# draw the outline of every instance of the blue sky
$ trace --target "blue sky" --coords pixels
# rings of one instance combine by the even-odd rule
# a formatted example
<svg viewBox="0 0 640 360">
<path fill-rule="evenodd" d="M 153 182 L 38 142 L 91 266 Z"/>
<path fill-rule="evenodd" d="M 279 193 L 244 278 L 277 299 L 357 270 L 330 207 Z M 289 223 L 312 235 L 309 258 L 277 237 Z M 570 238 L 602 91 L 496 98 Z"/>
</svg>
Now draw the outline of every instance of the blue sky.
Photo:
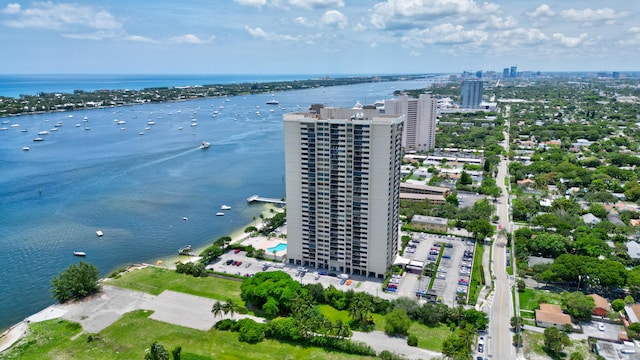
<svg viewBox="0 0 640 360">
<path fill-rule="evenodd" d="M 477 1 L 459 0 L 201 0 L 194 1 L 141 0 L 0 2 L 0 40 L 3 46 L 0 62 L 0 74 L 69 73 L 161 74 L 365 74 L 448 72 L 487 70 L 501 71 L 505 67 L 517 65 L 519 70 L 546 71 L 619 71 L 640 70 L 640 1 L 634 0 L 568 0 L 558 1 L 514 0 Z"/>
</svg>

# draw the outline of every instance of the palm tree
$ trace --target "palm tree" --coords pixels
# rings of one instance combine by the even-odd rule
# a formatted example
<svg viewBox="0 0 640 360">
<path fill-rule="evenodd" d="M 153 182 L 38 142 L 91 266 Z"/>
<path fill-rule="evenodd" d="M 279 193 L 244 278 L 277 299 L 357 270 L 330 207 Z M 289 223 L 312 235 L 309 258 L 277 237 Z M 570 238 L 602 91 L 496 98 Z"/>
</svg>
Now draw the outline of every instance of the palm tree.
<svg viewBox="0 0 640 360">
<path fill-rule="evenodd" d="M 222 314 L 225 313 L 224 308 L 223 310 L 224 305 L 218 301 L 216 301 L 213 305 L 211 312 L 213 313 L 215 319 L 219 314 L 222 318 Z"/>
<path fill-rule="evenodd" d="M 347 325 L 341 320 L 337 320 L 337 321 L 333 328 L 335 336 L 336 336 L 340 339 L 344 338 L 352 336 L 351 335 L 351 331 Z"/>
<path fill-rule="evenodd" d="M 231 299 L 227 299 L 227 300 L 223 306 L 222 304 L 222 309 L 225 315 L 229 313 L 231 318 L 233 318 L 233 315 L 238 312 L 240 308 L 238 304 L 234 301 Z"/>
</svg>

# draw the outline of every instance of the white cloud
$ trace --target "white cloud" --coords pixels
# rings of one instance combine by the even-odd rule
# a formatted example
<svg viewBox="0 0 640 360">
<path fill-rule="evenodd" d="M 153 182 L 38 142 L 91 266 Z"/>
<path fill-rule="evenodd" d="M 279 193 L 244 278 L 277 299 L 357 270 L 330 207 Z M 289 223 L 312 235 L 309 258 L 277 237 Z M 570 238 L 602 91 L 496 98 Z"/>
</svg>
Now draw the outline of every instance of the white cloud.
<svg viewBox="0 0 640 360">
<path fill-rule="evenodd" d="M 295 22 L 301 25 L 308 27 L 314 27 L 318 24 L 313 20 L 309 19 L 305 17 L 300 16 L 295 18 L 294 21 Z"/>
<path fill-rule="evenodd" d="M 275 33 L 266 33 L 263 29 L 259 27 L 253 28 L 245 25 L 244 29 L 249 33 L 252 37 L 266 40 L 275 41 L 296 41 L 301 39 L 296 36 L 287 35 L 283 35 Z"/>
<path fill-rule="evenodd" d="M 233 0 L 237 3 L 244 6 L 250 6 L 261 7 L 267 4 L 267 0 Z"/>
<path fill-rule="evenodd" d="M 0 13 L 9 14 L 15 14 L 19 13 L 21 8 L 20 4 L 14 3 L 10 3 L 12 4 L 7 4 L 7 6 L 3 9 L 0 10 Z"/>
<path fill-rule="evenodd" d="M 409 20 L 432 19 L 436 19 L 449 16 L 470 16 L 470 18 L 476 18 L 479 16 L 492 14 L 500 12 L 499 5 L 487 2 L 483 3 L 480 7 L 475 1 L 467 0 L 388 0 L 385 2 L 375 4 L 372 10 L 370 21 L 377 28 L 382 29 L 386 28 L 389 22 L 405 22 Z"/>
<path fill-rule="evenodd" d="M 379 45 L 375 42 L 373 42 L 369 44 L 369 47 L 372 48 L 377 48 L 378 46 Z"/>
<path fill-rule="evenodd" d="M 577 37 L 569 37 L 564 35 L 560 33 L 555 33 L 551 36 L 555 39 L 563 46 L 573 48 L 579 46 L 584 43 L 587 38 L 588 35 L 586 33 L 582 33 Z"/>
<path fill-rule="evenodd" d="M 344 0 L 286 0 L 287 3 L 292 6 L 304 8 L 309 9 L 322 9 L 332 7 L 344 7 Z"/>
<path fill-rule="evenodd" d="M 489 37 L 488 33 L 479 29 L 473 29 L 465 30 L 463 26 L 446 23 L 434 27 L 430 29 L 414 30 L 409 31 L 402 39 L 405 46 L 412 47 L 422 47 L 425 45 L 441 45 L 480 44 L 484 43 Z"/>
<path fill-rule="evenodd" d="M 122 23 L 115 19 L 115 17 L 105 10 L 88 6 L 74 4 L 64 3 L 39 2 L 34 4 L 31 8 L 22 9 L 18 4 L 11 4 L 6 7 L 3 12 L 12 14 L 13 16 L 4 22 L 7 26 L 19 28 L 37 28 L 59 30 L 68 29 L 89 28 L 101 30 L 120 30 L 122 27 Z"/>
<path fill-rule="evenodd" d="M 633 46 L 640 45 L 640 27 L 632 27 L 628 29 L 627 29 L 626 33 L 630 34 L 633 36 L 631 38 L 620 40 L 616 43 L 622 46 Z"/>
<path fill-rule="evenodd" d="M 340 29 L 344 29 L 347 25 L 348 21 L 346 16 L 339 11 L 335 10 L 329 10 L 322 15 L 320 20 L 323 25 L 334 26 Z"/>
<path fill-rule="evenodd" d="M 484 23 L 479 26 L 479 28 L 484 29 L 511 29 L 517 27 L 518 23 L 516 19 L 510 16 L 504 18 L 494 15 L 490 15 Z"/>
<path fill-rule="evenodd" d="M 567 20 L 571 21 L 586 22 L 597 21 L 614 20 L 630 16 L 633 14 L 628 11 L 623 11 L 617 12 L 610 8 L 602 8 L 593 10 L 589 8 L 582 10 L 570 9 L 561 11 L 561 16 Z"/>
<path fill-rule="evenodd" d="M 212 37 L 208 39 L 201 39 L 197 36 L 193 34 L 183 34 L 185 35 L 176 36 L 169 38 L 169 42 L 171 43 L 178 44 L 202 44 L 209 43 L 213 41 L 213 37 Z"/>
<path fill-rule="evenodd" d="M 528 12 L 527 15 L 532 18 L 549 17 L 551 17 L 555 15 L 555 14 L 547 4 L 543 4 L 537 8 L 533 11 L 532 12 Z"/>
<path fill-rule="evenodd" d="M 497 46 L 504 46 L 515 47 L 523 45 L 536 45 L 548 40 L 550 38 L 540 30 L 536 28 L 517 28 L 502 31 L 493 35 L 498 40 L 500 40 Z"/>
<path fill-rule="evenodd" d="M 157 41 L 147 37 L 135 35 L 130 35 L 126 37 L 125 36 L 125 40 L 136 42 L 142 42 L 153 43 L 157 43 Z"/>
</svg>

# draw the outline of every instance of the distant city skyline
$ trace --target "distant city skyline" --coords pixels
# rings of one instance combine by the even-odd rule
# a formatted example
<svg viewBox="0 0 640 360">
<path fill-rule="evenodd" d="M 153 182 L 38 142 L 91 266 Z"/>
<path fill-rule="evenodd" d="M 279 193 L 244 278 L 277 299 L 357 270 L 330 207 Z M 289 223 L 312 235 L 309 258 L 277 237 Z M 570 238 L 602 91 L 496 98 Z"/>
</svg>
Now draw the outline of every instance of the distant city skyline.
<svg viewBox="0 0 640 360">
<path fill-rule="evenodd" d="M 517 66 L 519 71 L 638 71 L 637 54 L 640 50 L 640 3 L 632 1 L 565 0 L 561 2 L 496 0 L 485 2 L 466 0 L 232 0 L 211 2 L 200 0 L 184 2 L 156 0 L 98 2 L 89 0 L 77 3 L 60 1 L 34 2 L 0 1 L 0 38 L 5 56 L 0 60 L 0 73 L 7 74 L 164 74 L 373 74 L 474 72 L 479 70 L 501 72 L 504 67 Z"/>
</svg>

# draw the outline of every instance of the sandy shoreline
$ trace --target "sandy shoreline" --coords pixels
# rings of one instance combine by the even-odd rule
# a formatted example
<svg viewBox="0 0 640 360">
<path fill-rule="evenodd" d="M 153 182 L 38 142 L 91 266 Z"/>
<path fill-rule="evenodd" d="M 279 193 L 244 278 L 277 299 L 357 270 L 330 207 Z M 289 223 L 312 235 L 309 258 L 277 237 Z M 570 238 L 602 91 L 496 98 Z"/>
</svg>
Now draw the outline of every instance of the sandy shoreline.
<svg viewBox="0 0 640 360">
<path fill-rule="evenodd" d="M 6 350 L 28 333 L 29 322 L 34 321 L 43 321 L 60 315 L 56 314 L 49 316 L 42 316 L 42 314 L 47 313 L 47 309 L 51 310 L 55 309 L 55 306 L 61 304 L 53 304 L 48 307 L 26 318 L 22 321 L 6 329 L 0 336 L 0 353 Z M 229 235 L 232 239 L 231 243 L 239 243 L 249 238 L 250 234 L 247 234 L 243 231 L 249 226 L 254 226 L 258 228 L 264 225 L 264 221 L 262 217 L 256 217 L 255 219 L 234 231 Z M 200 257 L 193 257 L 174 255 L 157 259 L 162 262 L 155 265 L 170 268 L 175 268 L 176 261 L 197 261 Z M 264 208 L 261 213 L 265 219 L 276 214 L 271 211 L 278 208 L 274 205 L 268 204 L 263 204 Z M 210 245 L 210 244 L 192 251 L 197 254 Z M 216 240 L 212 238 L 211 243 Z"/>
</svg>

